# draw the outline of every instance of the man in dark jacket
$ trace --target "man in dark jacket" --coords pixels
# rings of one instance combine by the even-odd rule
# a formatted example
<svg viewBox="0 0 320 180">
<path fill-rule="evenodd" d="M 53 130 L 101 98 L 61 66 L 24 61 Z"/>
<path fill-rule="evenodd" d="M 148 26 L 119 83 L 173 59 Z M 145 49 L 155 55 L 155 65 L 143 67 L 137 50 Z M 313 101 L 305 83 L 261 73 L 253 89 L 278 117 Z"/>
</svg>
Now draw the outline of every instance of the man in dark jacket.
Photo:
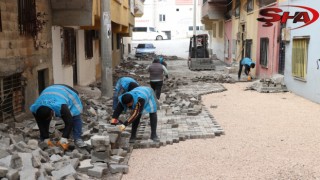
<svg viewBox="0 0 320 180">
<path fill-rule="evenodd" d="M 64 150 L 68 150 L 69 143 L 68 141 L 71 131 L 73 131 L 73 136 L 75 143 L 78 147 L 85 147 L 86 145 L 81 138 L 82 130 L 82 124 L 81 115 L 83 108 L 82 104 L 77 91 L 69 86 L 65 85 L 57 85 L 52 85 L 44 89 L 34 104 L 31 105 L 30 110 L 33 114 L 36 120 L 40 133 L 40 139 L 48 144 L 48 146 L 54 146 L 54 145 L 49 138 L 49 130 L 50 122 L 54 116 L 62 118 L 65 124 L 62 136 L 57 143 L 57 145 L 62 147 Z"/>
<path fill-rule="evenodd" d="M 155 92 L 157 99 L 160 99 L 161 91 L 163 84 L 163 78 L 164 74 L 165 76 L 168 80 L 168 71 L 165 66 L 160 63 L 160 59 L 159 58 L 155 58 L 150 66 L 147 67 L 148 71 L 150 74 L 150 84 L 152 88 Z"/>
</svg>

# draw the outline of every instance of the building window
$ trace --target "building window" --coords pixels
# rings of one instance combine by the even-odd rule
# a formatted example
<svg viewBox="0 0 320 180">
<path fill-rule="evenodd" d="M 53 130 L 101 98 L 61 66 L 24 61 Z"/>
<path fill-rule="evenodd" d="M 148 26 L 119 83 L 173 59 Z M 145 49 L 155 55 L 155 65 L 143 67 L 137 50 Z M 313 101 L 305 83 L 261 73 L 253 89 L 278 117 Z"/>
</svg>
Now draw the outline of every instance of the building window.
<svg viewBox="0 0 320 180">
<path fill-rule="evenodd" d="M 216 38 L 217 34 L 216 30 L 217 32 L 216 28 L 217 30 L 216 25 L 216 23 L 213 24 L 212 33 L 213 31 L 212 37 L 215 38 Z"/>
<path fill-rule="evenodd" d="M 120 49 L 121 43 L 122 38 L 120 34 L 117 34 L 117 49 Z"/>
<path fill-rule="evenodd" d="M 267 5 L 277 2 L 276 0 L 259 0 L 259 7 L 267 6 Z"/>
<path fill-rule="evenodd" d="M 85 53 L 86 59 L 91 59 L 93 56 L 93 35 L 94 31 L 90 30 L 85 30 Z"/>
<path fill-rule="evenodd" d="M 208 0 L 203 0 L 203 4 L 205 4 L 207 1 Z"/>
<path fill-rule="evenodd" d="M 260 41 L 260 62 L 261 66 L 266 67 L 267 67 L 268 63 L 268 54 L 269 42 L 269 38 L 261 38 Z"/>
<path fill-rule="evenodd" d="M 18 0 L 18 27 L 21 35 L 29 35 L 34 36 L 36 32 L 36 18 L 37 20 L 36 13 L 36 4 L 35 0 Z"/>
<path fill-rule="evenodd" d="M 308 60 L 308 46 L 309 40 L 308 38 L 304 38 L 300 39 L 293 39 L 292 59 L 292 76 L 300 78 L 305 79 L 307 73 L 306 69 Z"/>
<path fill-rule="evenodd" d="M 62 43 L 61 48 L 62 46 L 62 64 L 65 65 L 71 65 L 75 62 L 76 58 L 76 43 L 75 32 L 73 28 L 64 28 L 62 32 L 63 32 L 62 37 L 63 38 L 61 42 Z"/>
<path fill-rule="evenodd" d="M 1 7 L 0 9 L 0 32 L 2 32 L 2 24 L 1 11 Z"/>
<path fill-rule="evenodd" d="M 241 4 L 240 0 L 236 0 L 235 9 L 235 17 L 239 17 L 240 15 L 240 10 Z"/>
<path fill-rule="evenodd" d="M 159 21 L 162 22 L 166 21 L 166 19 L 165 14 L 159 14 Z"/>
<path fill-rule="evenodd" d="M 12 75 L 2 78 L 0 78 L 0 119 L 2 123 L 5 120 L 13 118 L 14 119 L 16 115 L 18 115 L 24 111 L 24 104 L 25 100 L 24 91 L 24 82 L 21 73 L 17 73 L 17 74 Z"/>
<path fill-rule="evenodd" d="M 223 21 L 220 21 L 219 24 L 219 37 L 222 38 L 223 36 Z"/>
<path fill-rule="evenodd" d="M 227 20 L 231 19 L 232 15 L 232 1 L 230 0 L 228 2 L 228 4 L 226 9 L 225 18 Z"/>
<path fill-rule="evenodd" d="M 245 48 L 246 46 L 245 53 L 245 57 L 253 58 L 251 56 L 252 43 L 252 39 L 247 39 L 246 41 L 246 45 Z"/>
<path fill-rule="evenodd" d="M 252 12 L 254 8 L 254 1 L 252 0 L 248 0 L 247 3 L 247 12 Z"/>
</svg>

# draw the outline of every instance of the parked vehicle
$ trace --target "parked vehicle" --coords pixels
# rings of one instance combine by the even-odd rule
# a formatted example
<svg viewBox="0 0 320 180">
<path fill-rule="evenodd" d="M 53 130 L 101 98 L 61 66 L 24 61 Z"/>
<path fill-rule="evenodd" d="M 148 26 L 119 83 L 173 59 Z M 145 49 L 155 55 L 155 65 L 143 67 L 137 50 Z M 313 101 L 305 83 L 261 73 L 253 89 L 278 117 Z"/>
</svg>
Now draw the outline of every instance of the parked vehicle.
<svg viewBox="0 0 320 180">
<path fill-rule="evenodd" d="M 134 27 L 133 29 L 132 36 L 132 40 L 161 40 L 168 39 L 167 35 L 165 33 L 157 31 L 156 30 L 154 27 Z"/>
<path fill-rule="evenodd" d="M 216 68 L 215 67 L 212 60 L 209 56 L 208 45 L 208 35 L 206 34 L 202 34 L 195 36 L 196 39 L 193 37 L 190 38 L 189 51 L 188 66 L 190 70 L 213 70 Z"/>
<path fill-rule="evenodd" d="M 152 43 L 140 43 L 142 44 L 138 44 L 137 48 L 136 46 L 136 51 L 135 56 L 139 58 L 140 57 L 147 55 L 154 55 L 155 53 L 155 49 L 156 49 Z"/>
</svg>

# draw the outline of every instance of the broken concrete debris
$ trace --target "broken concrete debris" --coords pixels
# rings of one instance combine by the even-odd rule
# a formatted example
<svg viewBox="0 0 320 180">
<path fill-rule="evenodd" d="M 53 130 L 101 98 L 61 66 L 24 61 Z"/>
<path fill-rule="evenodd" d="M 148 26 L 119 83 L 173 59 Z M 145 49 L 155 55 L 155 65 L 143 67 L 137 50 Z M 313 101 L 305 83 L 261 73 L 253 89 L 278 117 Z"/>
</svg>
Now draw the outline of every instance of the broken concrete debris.
<svg viewBox="0 0 320 180">
<path fill-rule="evenodd" d="M 247 86 L 246 90 L 255 90 L 261 93 L 273 93 L 288 92 L 288 90 L 284 82 L 284 76 L 282 75 L 274 75 L 273 77 L 269 78 L 263 78 L 259 80 L 261 81 L 256 81 L 248 87 Z"/>
</svg>

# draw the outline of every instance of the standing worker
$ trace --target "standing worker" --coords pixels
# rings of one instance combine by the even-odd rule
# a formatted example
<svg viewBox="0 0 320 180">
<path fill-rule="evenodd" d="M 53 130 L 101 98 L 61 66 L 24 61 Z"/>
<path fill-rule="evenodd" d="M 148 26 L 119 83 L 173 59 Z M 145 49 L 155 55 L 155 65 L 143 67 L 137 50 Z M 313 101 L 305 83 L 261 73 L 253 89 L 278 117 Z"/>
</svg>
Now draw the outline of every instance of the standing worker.
<svg viewBox="0 0 320 180">
<path fill-rule="evenodd" d="M 138 126 L 140 122 L 140 119 L 143 114 L 149 113 L 151 129 L 151 134 L 150 139 L 156 142 L 160 142 L 156 132 L 157 126 L 157 105 L 153 90 L 148 87 L 140 86 L 126 93 L 122 94 L 119 98 L 119 102 L 115 110 L 112 115 L 113 121 L 117 121 L 122 111 L 126 111 L 128 108 L 132 110 L 131 116 L 124 122 L 119 127 L 122 132 L 128 125 L 132 123 L 132 130 L 130 139 L 129 143 L 134 143 L 136 139 L 136 135 Z"/>
<path fill-rule="evenodd" d="M 250 72 L 251 68 L 255 68 L 255 62 L 251 61 L 253 60 L 247 57 L 243 58 L 240 62 L 239 65 L 238 80 L 240 80 L 242 69 L 243 66 L 245 66 L 245 71 L 244 71 L 247 76 L 248 76 L 248 80 L 251 80 L 251 76 Z"/>
<path fill-rule="evenodd" d="M 153 90 L 155 91 L 157 99 L 160 99 L 161 91 L 163 84 L 163 78 L 164 74 L 167 80 L 168 78 L 168 71 L 166 67 L 160 63 L 160 59 L 159 58 L 155 58 L 150 66 L 147 67 L 148 71 L 150 74 L 150 84 Z"/>
<path fill-rule="evenodd" d="M 135 88 L 139 86 L 138 82 L 132 78 L 130 77 L 120 77 L 115 86 L 115 90 L 113 96 L 113 109 L 114 111 L 118 103 L 118 97 L 122 94 L 130 91 Z"/>
<path fill-rule="evenodd" d="M 82 124 L 81 115 L 83 108 L 78 92 L 74 89 L 69 86 L 65 85 L 56 85 L 52 85 L 44 89 L 34 104 L 31 105 L 30 110 L 33 114 L 35 118 L 40 131 L 40 140 L 46 142 L 50 147 L 55 145 L 50 141 L 49 136 L 49 130 L 50 122 L 54 116 L 61 117 L 65 124 L 62 136 L 56 144 L 64 149 L 64 150 L 68 150 L 69 144 L 68 139 L 72 130 L 73 130 L 73 136 L 75 144 L 79 147 L 85 147 L 86 145 L 81 138 L 82 130 Z"/>
</svg>

